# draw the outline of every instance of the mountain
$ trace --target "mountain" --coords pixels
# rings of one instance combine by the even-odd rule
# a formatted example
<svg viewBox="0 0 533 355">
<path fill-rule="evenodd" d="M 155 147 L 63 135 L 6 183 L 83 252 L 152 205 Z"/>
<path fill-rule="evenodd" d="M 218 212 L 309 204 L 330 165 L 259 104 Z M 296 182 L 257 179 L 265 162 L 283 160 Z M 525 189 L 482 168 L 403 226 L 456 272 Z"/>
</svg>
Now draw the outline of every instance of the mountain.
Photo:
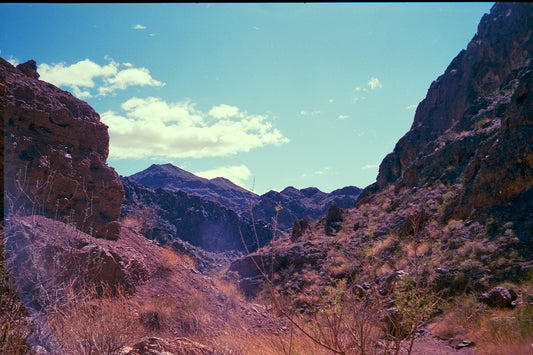
<svg viewBox="0 0 533 355">
<path fill-rule="evenodd" d="M 257 294 L 263 279 L 255 266 L 258 259 L 266 261 L 265 270 L 273 270 L 276 284 L 293 294 L 328 286 L 335 280 L 343 280 L 350 284 L 373 286 L 387 294 L 390 290 L 390 283 L 399 275 L 416 275 L 422 266 L 426 275 L 433 275 L 436 290 L 448 295 L 483 292 L 504 281 L 519 282 L 533 269 L 533 3 L 498 3 L 480 21 L 478 31 L 466 48 L 457 55 L 442 75 L 431 84 L 426 97 L 418 106 L 411 129 L 399 140 L 394 149 L 381 163 L 376 183 L 363 190 L 353 208 L 329 210 L 328 215 L 291 239 L 287 236 L 276 241 L 257 252 L 234 261 L 229 271 L 241 275 L 241 286 L 251 295 Z"/>
<path fill-rule="evenodd" d="M 199 196 L 206 200 L 216 202 L 227 208 L 239 212 L 248 209 L 250 199 L 256 195 L 253 193 L 233 183 L 227 179 L 219 177 L 210 180 L 199 177 L 175 166 L 171 164 L 165 164 L 161 165 L 153 164 L 149 168 L 128 177 L 128 179 L 134 182 L 154 189 L 161 188 L 173 191 L 183 191 L 190 195 Z"/>
<path fill-rule="evenodd" d="M 187 247 L 182 242 L 184 241 L 210 252 L 255 250 L 260 246 L 265 245 L 272 237 L 273 231 L 269 225 L 260 221 L 253 224 L 251 220 L 220 204 L 183 191 L 164 188 L 152 188 L 135 183 L 128 178 L 123 177 L 122 181 L 125 192 L 125 199 L 122 209 L 122 215 L 133 220 L 141 225 L 140 230 L 143 235 L 164 245 L 170 245 L 180 251 Z M 183 176 L 194 175 L 181 171 Z M 174 167 L 170 167 L 173 173 L 178 172 Z M 171 180 L 169 184 L 174 185 L 177 180 Z"/>
</svg>

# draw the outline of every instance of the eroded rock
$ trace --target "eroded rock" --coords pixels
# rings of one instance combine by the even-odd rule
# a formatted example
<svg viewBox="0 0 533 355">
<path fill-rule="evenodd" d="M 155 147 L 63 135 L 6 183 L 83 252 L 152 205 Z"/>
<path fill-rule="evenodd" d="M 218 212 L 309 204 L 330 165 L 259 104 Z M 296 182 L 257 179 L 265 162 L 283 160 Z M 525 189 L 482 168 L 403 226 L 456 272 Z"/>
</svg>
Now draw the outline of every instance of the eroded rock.
<svg viewBox="0 0 533 355">
<path fill-rule="evenodd" d="M 4 121 L 4 140 L 6 207 L 8 214 L 13 215 L 41 214 L 73 223 L 83 231 L 97 237 L 116 239 L 120 232 L 120 225 L 115 222 L 120 216 L 121 203 L 124 199 L 124 192 L 118 174 L 105 164 L 108 156 L 109 137 L 106 125 L 101 122 L 98 114 L 86 103 L 76 98 L 69 93 L 38 79 L 35 62 L 31 61 L 21 64 L 16 68 L 0 57 L 0 112 Z"/>
</svg>

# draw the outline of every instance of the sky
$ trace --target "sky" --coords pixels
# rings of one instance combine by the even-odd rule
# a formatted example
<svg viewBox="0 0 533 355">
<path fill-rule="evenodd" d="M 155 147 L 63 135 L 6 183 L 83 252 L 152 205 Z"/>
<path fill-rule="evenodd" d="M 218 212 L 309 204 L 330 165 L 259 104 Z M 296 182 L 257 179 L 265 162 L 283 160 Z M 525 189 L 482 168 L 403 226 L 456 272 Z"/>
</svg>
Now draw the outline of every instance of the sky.
<svg viewBox="0 0 533 355">
<path fill-rule="evenodd" d="M 430 85 L 474 36 L 481 18 L 494 3 L 469 3 L 257 3 L 237 4 L 207 3 L 117 4 L 0 4 L 0 56 L 14 64 L 33 59 L 37 62 L 40 78 L 72 93 L 92 106 L 109 127 L 110 153 L 107 163 L 121 175 L 129 176 L 154 164 L 170 163 L 207 179 L 222 176 L 258 194 L 291 186 L 298 188 L 317 187 L 325 193 L 351 184 L 363 188 L 375 182 L 379 164 L 411 126 L 417 106 L 424 98 Z"/>
</svg>

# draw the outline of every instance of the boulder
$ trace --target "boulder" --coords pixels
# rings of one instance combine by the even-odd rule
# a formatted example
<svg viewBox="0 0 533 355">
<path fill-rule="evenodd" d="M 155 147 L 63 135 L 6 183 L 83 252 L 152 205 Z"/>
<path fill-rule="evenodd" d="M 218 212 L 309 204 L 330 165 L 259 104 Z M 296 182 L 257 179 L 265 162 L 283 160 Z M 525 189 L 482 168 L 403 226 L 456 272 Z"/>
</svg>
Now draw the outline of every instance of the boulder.
<svg viewBox="0 0 533 355">
<path fill-rule="evenodd" d="M 325 227 L 325 231 L 326 235 L 330 236 L 334 236 L 340 231 L 342 227 L 341 223 L 343 222 L 343 210 L 339 208 L 335 203 L 329 209 L 326 218 Z"/>
<path fill-rule="evenodd" d="M 513 297 L 507 288 L 503 287 L 499 286 L 495 287 L 488 292 L 484 293 L 479 297 L 478 296 L 478 301 L 486 304 L 492 307 L 503 308 L 509 307 L 513 307 Z M 516 295 L 516 293 L 512 292 Z"/>
<path fill-rule="evenodd" d="M 291 241 L 297 241 L 305 232 L 310 227 L 309 224 L 307 220 L 302 218 L 297 221 L 294 222 L 293 228 L 291 234 Z"/>
<path fill-rule="evenodd" d="M 114 241 L 94 238 L 62 222 L 36 215 L 21 217 L 9 217 L 6 221 L 6 227 L 4 241 L 7 266 L 19 296 L 27 308 L 40 310 L 47 306 L 71 285 L 76 290 L 88 287 L 100 290 L 102 286 L 107 286 L 113 291 L 123 290 L 127 292 L 133 292 L 136 286 L 147 280 L 151 272 L 146 255 L 132 247 L 124 240 L 120 246 Z M 143 238 L 128 235 L 129 243 L 142 245 L 136 239 Z"/>
</svg>

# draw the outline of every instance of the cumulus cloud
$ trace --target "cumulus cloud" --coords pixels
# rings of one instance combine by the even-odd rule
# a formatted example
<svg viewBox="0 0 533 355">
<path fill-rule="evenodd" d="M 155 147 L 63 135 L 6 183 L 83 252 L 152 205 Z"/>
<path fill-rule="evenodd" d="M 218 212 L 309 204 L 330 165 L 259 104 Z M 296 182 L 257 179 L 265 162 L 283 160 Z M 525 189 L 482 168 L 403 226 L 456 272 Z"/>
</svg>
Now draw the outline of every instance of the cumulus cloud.
<svg viewBox="0 0 533 355">
<path fill-rule="evenodd" d="M 63 63 L 58 63 L 50 65 L 46 63 L 40 64 L 38 68 L 40 79 L 51 83 L 57 86 L 61 86 L 71 89 L 74 95 L 80 98 L 86 98 L 94 96 L 95 94 L 104 96 L 118 90 L 123 90 L 131 86 L 163 86 L 165 84 L 152 78 L 147 68 L 136 68 L 130 63 L 126 63 L 120 64 L 112 60 L 107 64 L 102 66 L 88 59 L 86 59 L 70 65 Z"/>
<path fill-rule="evenodd" d="M 131 28 L 135 30 L 145 30 L 147 27 L 140 24 L 137 24 L 131 27 Z"/>
<path fill-rule="evenodd" d="M 279 145 L 290 141 L 278 129 L 274 128 L 268 116 L 250 114 L 235 107 L 227 105 L 220 105 L 214 107 L 206 113 L 196 109 L 194 104 L 188 100 L 179 102 L 167 102 L 157 97 L 139 98 L 134 97 L 120 105 L 126 114 L 120 114 L 113 111 L 108 111 L 101 114 L 101 120 L 109 126 L 110 142 L 110 156 L 118 159 L 127 158 L 141 158 L 154 157 L 170 159 L 175 158 L 197 158 L 227 156 L 267 145 Z"/>
<path fill-rule="evenodd" d="M 196 172 L 194 173 L 195 175 L 209 179 L 212 179 L 218 177 L 223 177 L 230 180 L 234 183 L 238 185 L 243 186 L 247 179 L 249 179 L 252 175 L 249 169 L 244 165 L 237 166 L 222 166 L 212 169 L 204 171 Z"/>
<path fill-rule="evenodd" d="M 346 119 L 350 117 L 347 115 L 342 115 L 342 114 L 338 116 L 338 119 Z"/>
<path fill-rule="evenodd" d="M 361 168 L 364 170 L 371 169 L 375 169 L 379 167 L 379 165 L 375 164 L 368 164 L 370 165 L 365 165 Z"/>
<path fill-rule="evenodd" d="M 405 109 L 410 110 L 416 109 L 418 105 L 414 104 L 412 105 L 408 105 L 410 106 L 405 107 Z"/>
<path fill-rule="evenodd" d="M 376 89 L 377 88 L 382 88 L 382 84 L 380 83 L 379 79 L 375 77 L 371 77 L 367 84 L 372 90 Z"/>
</svg>

